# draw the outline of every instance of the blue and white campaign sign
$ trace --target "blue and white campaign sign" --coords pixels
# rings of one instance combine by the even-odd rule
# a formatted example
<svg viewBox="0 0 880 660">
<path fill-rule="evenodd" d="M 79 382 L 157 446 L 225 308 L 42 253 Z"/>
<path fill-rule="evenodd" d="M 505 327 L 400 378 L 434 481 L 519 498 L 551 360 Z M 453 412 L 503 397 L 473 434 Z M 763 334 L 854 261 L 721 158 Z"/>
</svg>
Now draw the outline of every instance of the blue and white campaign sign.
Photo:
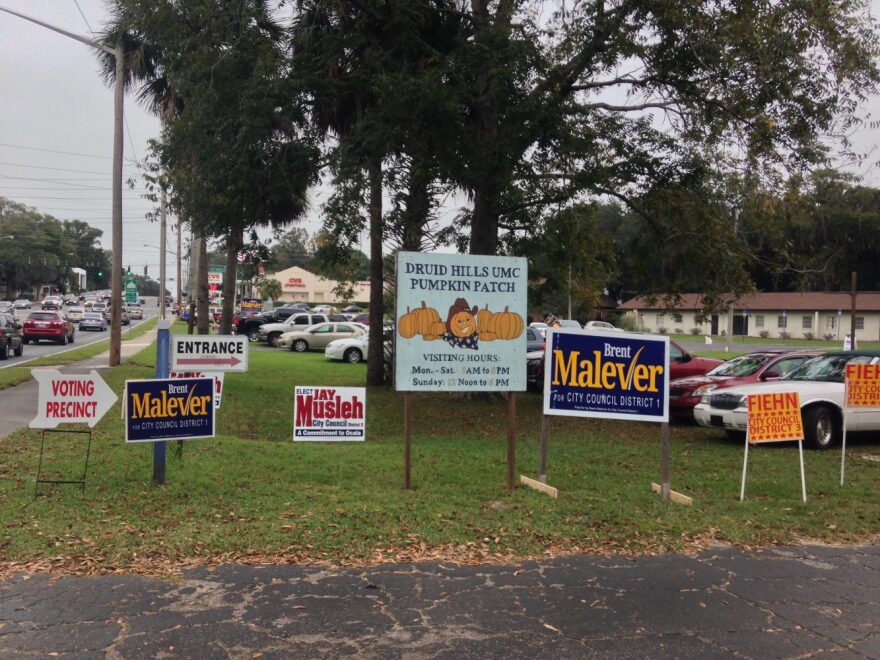
<svg viewBox="0 0 880 660">
<path fill-rule="evenodd" d="M 661 422 L 668 422 L 669 356 L 669 337 L 627 333 L 602 333 L 560 329 L 548 330 L 545 363 L 544 414 Z"/>
<path fill-rule="evenodd" d="M 399 391 L 524 391 L 526 387 L 526 314 L 528 267 L 526 258 L 457 254 L 398 252 L 397 277 L 395 387 Z"/>
<path fill-rule="evenodd" d="M 125 398 L 126 426 L 126 442 L 143 442 L 179 439 L 213 437 L 215 433 L 214 391 L 215 385 L 214 378 L 194 378 L 190 379 L 159 379 L 126 381 Z"/>
</svg>

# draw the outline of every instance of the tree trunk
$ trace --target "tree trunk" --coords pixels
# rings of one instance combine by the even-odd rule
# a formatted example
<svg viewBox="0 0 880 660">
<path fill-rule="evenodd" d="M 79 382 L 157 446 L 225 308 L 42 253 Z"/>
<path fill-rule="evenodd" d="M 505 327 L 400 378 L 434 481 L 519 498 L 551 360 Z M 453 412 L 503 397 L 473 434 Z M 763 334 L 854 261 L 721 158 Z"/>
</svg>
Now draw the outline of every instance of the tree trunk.
<svg viewBox="0 0 880 660">
<path fill-rule="evenodd" d="M 470 245 L 469 250 L 470 254 L 496 255 L 498 243 L 499 188 L 493 180 L 486 180 L 474 189 L 474 206 L 471 227 Z"/>
<path fill-rule="evenodd" d="M 370 340 L 368 345 L 367 386 L 380 386 L 384 384 L 384 344 L 383 321 L 384 314 L 383 295 L 384 291 L 383 270 L 382 166 L 381 159 L 371 160 L 369 167 L 370 196 L 369 203 L 370 245 L 370 290 L 369 313 Z"/>
<path fill-rule="evenodd" d="M 198 330 L 198 334 L 208 334 L 210 326 L 209 303 L 208 273 L 207 238 L 203 236 L 199 243 L 199 258 L 196 287 L 197 287 L 197 309 L 196 313 Z"/>
<path fill-rule="evenodd" d="M 404 251 L 421 251 L 431 204 L 431 196 L 430 187 L 433 180 L 430 166 L 422 159 L 414 157 L 409 169 L 408 186 L 406 200 L 406 210 L 403 216 L 402 238 L 401 246 Z"/>
<path fill-rule="evenodd" d="M 226 270 L 223 277 L 222 317 L 220 327 L 220 334 L 229 335 L 232 331 L 232 318 L 235 304 L 238 258 L 243 242 L 243 228 L 238 228 L 228 235 L 226 245 L 227 250 L 226 257 Z"/>
</svg>

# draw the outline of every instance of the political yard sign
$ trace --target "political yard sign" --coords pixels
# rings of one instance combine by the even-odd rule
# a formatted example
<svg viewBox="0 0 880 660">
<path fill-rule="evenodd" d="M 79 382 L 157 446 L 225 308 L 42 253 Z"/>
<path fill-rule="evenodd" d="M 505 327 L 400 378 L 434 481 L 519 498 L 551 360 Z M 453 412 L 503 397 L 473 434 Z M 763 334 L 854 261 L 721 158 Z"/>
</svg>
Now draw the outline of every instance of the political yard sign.
<svg viewBox="0 0 880 660">
<path fill-rule="evenodd" d="M 126 424 L 126 442 L 139 442 L 178 439 L 214 437 L 215 431 L 214 389 L 216 384 L 212 377 L 191 379 L 159 379 L 126 381 L 125 400 Z"/>
<path fill-rule="evenodd" d="M 749 395 L 747 400 L 748 410 L 748 425 L 747 434 L 749 443 L 755 444 L 759 443 L 780 442 L 803 439 L 804 435 L 798 392 L 775 392 L 771 393 Z"/>
<path fill-rule="evenodd" d="M 527 262 L 526 258 L 475 255 L 399 252 L 397 263 L 396 345 L 395 384 L 397 391 L 524 391 L 526 387 L 526 344 Z"/>
<path fill-rule="evenodd" d="M 366 426 L 366 387 L 341 387 L 295 386 L 294 424 L 293 441 L 364 441 Z"/>
<path fill-rule="evenodd" d="M 556 328 L 548 330 L 545 362 L 544 413 L 548 415 L 580 416 L 642 421 L 668 422 L 669 352 L 669 337 L 624 333 L 594 333 Z"/>
<path fill-rule="evenodd" d="M 846 408 L 880 408 L 880 364 L 864 364 L 848 363 L 846 367 L 846 391 L 847 395 Z"/>
</svg>

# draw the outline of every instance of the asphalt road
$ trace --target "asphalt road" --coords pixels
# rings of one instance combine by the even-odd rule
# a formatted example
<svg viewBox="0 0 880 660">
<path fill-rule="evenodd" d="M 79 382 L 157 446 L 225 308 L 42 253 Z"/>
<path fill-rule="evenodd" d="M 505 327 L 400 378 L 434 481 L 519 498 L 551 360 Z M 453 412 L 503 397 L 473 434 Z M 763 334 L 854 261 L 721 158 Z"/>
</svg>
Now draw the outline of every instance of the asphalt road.
<svg viewBox="0 0 880 660">
<path fill-rule="evenodd" d="M 88 331 L 80 332 L 76 323 L 75 343 L 67 345 L 56 344 L 43 341 L 37 344 L 30 343 L 23 346 L 23 353 L 21 357 L 15 357 L 10 351 L 8 360 L 0 362 L 0 369 L 23 365 L 32 360 L 57 353 L 73 350 L 97 342 L 109 339 L 109 329 L 102 332 Z M 158 314 L 158 307 L 144 307 L 144 320 L 132 320 L 129 326 L 123 326 L 123 333 L 134 328 Z M 17 314 L 15 318 L 22 319 L 28 314 L 21 315 Z"/>
<path fill-rule="evenodd" d="M 750 553 L 722 547 L 696 556 L 624 557 L 579 556 L 506 565 L 461 566 L 449 563 L 389 564 L 362 569 L 331 569 L 290 565 L 234 565 L 186 570 L 180 580 L 169 581 L 128 575 L 82 578 L 20 575 L 0 584 L 0 657 L 32 658 L 264 658 L 540 658 L 880 658 L 880 548 L 801 546 Z"/>
</svg>

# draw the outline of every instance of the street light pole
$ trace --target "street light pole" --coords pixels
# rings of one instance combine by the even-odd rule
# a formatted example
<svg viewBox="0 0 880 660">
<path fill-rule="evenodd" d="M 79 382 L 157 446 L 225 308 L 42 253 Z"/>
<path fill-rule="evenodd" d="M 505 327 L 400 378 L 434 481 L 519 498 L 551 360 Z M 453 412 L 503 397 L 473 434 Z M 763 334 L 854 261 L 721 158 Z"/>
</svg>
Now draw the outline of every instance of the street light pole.
<svg viewBox="0 0 880 660">
<path fill-rule="evenodd" d="M 114 55 L 116 62 L 116 76 L 114 94 L 114 140 L 112 174 L 112 267 L 111 292 L 112 296 L 111 311 L 111 325 L 109 366 L 116 366 L 120 363 L 121 347 L 122 261 L 122 180 L 123 134 L 124 66 L 124 53 L 121 42 L 114 49 L 91 39 L 76 34 L 16 11 L 0 6 L 0 11 L 10 14 L 73 39 L 101 51 Z"/>
<path fill-rule="evenodd" d="M 160 319 L 166 319 L 165 291 L 166 283 L 166 193 L 163 186 L 160 199 L 160 247 L 159 302 L 159 307 Z"/>
</svg>

